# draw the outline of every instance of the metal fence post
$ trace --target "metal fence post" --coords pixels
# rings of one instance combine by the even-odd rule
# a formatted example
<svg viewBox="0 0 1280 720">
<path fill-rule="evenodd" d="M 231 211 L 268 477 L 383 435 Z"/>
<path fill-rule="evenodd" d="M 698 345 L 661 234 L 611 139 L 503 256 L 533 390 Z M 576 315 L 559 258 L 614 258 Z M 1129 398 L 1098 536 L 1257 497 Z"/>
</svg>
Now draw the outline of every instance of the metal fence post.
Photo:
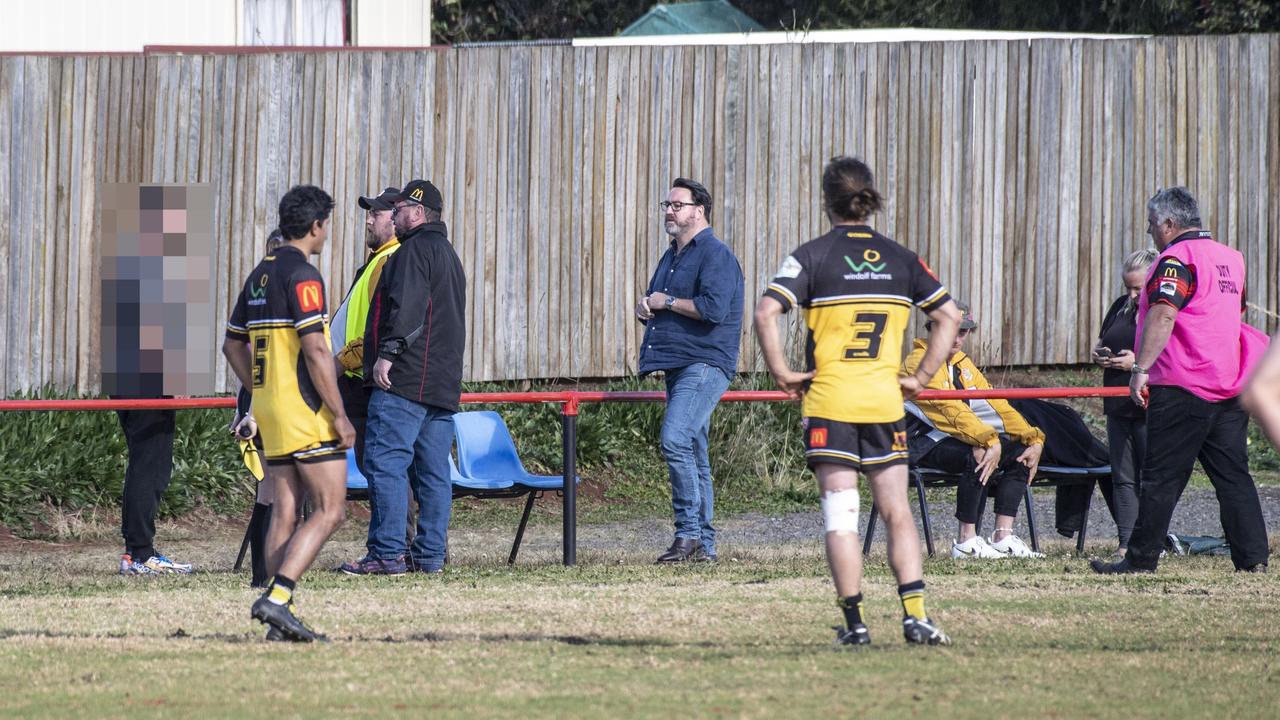
<svg viewBox="0 0 1280 720">
<path fill-rule="evenodd" d="M 568 566 L 576 565 L 576 441 L 578 406 L 577 398 L 571 392 L 568 400 L 562 404 L 562 465 L 564 482 L 562 519 L 563 565 Z"/>
</svg>

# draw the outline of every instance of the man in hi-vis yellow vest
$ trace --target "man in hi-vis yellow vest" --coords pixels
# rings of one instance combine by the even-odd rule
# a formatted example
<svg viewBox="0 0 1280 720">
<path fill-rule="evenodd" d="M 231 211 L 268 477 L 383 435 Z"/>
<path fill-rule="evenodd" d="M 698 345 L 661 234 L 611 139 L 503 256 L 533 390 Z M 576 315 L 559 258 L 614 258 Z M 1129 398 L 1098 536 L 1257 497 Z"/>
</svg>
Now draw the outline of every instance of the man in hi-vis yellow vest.
<svg viewBox="0 0 1280 720">
<path fill-rule="evenodd" d="M 364 444 L 369 399 L 363 383 L 363 340 L 370 301 L 375 292 L 386 262 L 401 246 L 395 236 L 391 214 L 397 188 L 388 188 L 376 197 L 358 197 L 358 206 L 366 212 L 366 244 L 368 251 L 365 264 L 358 270 L 349 291 L 334 314 L 331 324 L 331 336 L 338 372 L 338 384 L 348 416 L 356 430 L 355 450 L 357 465 L 363 473 L 364 461 Z"/>
</svg>

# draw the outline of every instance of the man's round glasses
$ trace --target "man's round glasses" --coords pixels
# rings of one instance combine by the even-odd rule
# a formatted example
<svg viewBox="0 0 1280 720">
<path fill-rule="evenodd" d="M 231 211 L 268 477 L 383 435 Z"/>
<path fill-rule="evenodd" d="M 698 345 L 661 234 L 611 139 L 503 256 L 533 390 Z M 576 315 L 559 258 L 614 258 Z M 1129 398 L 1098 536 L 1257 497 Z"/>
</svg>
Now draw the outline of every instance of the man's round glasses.
<svg viewBox="0 0 1280 720">
<path fill-rule="evenodd" d="M 402 205 L 397 205 L 392 207 L 391 212 L 392 217 L 396 216 L 400 212 L 408 209 L 416 203 L 406 203 Z"/>
<path fill-rule="evenodd" d="M 698 203 L 674 201 L 664 201 L 659 203 L 660 207 L 664 212 L 668 210 L 675 212 L 679 212 L 684 208 L 698 205 Z"/>
</svg>

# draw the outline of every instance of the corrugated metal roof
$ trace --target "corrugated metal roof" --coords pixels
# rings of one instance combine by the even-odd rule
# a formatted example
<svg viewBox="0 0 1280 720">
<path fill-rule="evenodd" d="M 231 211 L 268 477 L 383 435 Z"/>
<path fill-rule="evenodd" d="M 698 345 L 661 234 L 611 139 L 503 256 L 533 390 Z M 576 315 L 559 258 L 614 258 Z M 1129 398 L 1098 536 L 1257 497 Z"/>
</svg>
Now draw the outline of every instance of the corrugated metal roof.
<svg viewBox="0 0 1280 720">
<path fill-rule="evenodd" d="M 619 36 L 647 36 L 759 31 L 765 28 L 725 0 L 701 0 L 693 2 L 655 5 L 644 15 L 622 31 Z"/>
</svg>

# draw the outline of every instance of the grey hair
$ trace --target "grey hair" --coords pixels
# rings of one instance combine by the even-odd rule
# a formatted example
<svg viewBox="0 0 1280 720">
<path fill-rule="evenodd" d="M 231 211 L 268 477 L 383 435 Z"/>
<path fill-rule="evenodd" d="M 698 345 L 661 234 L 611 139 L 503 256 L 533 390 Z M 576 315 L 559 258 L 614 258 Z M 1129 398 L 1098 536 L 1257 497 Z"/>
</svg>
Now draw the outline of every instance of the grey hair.
<svg viewBox="0 0 1280 720">
<path fill-rule="evenodd" d="M 1186 187 L 1179 186 L 1170 188 L 1164 188 L 1157 191 L 1147 204 L 1147 210 L 1157 224 L 1169 221 L 1177 228 L 1191 228 L 1200 227 L 1202 223 L 1197 201 Z"/>
<path fill-rule="evenodd" d="M 1126 256 L 1123 262 L 1122 274 L 1126 274 L 1140 270 L 1144 271 L 1148 270 L 1158 255 L 1155 249 L 1149 248 L 1144 248 L 1135 251 Z"/>
</svg>

